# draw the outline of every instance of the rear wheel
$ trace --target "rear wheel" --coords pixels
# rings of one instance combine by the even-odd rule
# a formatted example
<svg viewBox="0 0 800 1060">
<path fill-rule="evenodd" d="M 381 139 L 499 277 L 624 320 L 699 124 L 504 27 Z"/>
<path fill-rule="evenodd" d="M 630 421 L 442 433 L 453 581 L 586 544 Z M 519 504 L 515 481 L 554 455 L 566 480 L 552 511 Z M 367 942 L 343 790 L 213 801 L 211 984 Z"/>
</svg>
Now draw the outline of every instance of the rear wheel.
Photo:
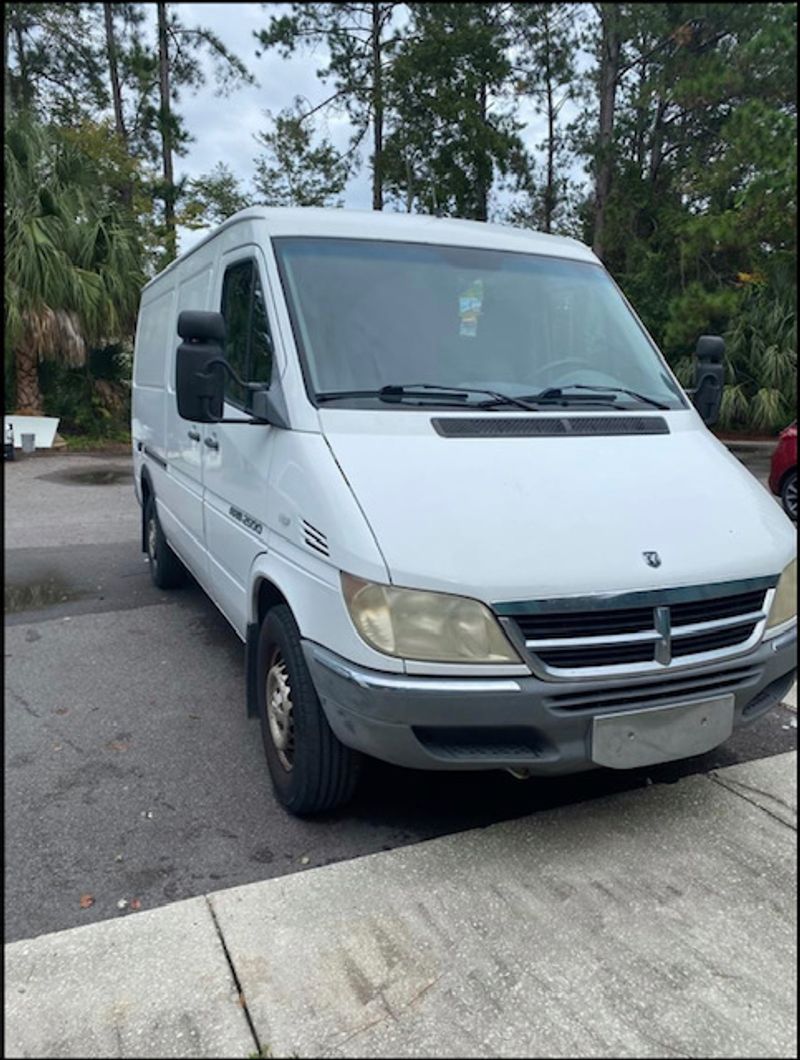
<svg viewBox="0 0 800 1060">
<path fill-rule="evenodd" d="M 354 792 L 361 766 L 361 756 L 341 743 L 330 728 L 313 685 L 302 650 L 298 628 L 289 607 L 281 605 L 268 611 L 261 628 L 258 647 L 258 702 L 263 744 L 276 796 L 289 811 L 298 815 L 312 814 L 329 810 L 348 801 Z"/>
<path fill-rule="evenodd" d="M 781 499 L 785 511 L 793 520 L 797 521 L 797 471 L 793 470 L 785 479 L 781 489 Z"/>
<path fill-rule="evenodd" d="M 151 578 L 154 585 L 161 589 L 171 589 L 181 585 L 185 578 L 185 569 L 167 542 L 159 523 L 154 494 L 149 494 L 145 507 L 145 543 Z"/>
</svg>

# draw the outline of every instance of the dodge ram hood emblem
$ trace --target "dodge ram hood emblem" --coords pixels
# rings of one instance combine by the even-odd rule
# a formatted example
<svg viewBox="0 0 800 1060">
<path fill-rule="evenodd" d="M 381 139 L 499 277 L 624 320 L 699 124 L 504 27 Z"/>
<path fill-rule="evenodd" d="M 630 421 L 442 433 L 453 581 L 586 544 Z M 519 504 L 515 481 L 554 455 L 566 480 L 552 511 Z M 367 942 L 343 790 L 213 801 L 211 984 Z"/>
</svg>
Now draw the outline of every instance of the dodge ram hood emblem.
<svg viewBox="0 0 800 1060">
<path fill-rule="evenodd" d="M 656 568 L 661 565 L 661 559 L 659 555 L 656 551 L 644 551 L 643 555 L 646 562 L 649 566 Z"/>
</svg>

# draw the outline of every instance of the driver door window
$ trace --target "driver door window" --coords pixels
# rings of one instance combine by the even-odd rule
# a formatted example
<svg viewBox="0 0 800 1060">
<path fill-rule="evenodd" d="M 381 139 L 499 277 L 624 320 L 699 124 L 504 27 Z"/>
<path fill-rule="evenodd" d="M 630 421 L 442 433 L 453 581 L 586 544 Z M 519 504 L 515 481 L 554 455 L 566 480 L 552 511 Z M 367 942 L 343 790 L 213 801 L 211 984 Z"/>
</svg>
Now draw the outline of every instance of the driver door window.
<svg viewBox="0 0 800 1060">
<path fill-rule="evenodd" d="M 242 380 L 270 385 L 272 372 L 273 347 L 266 309 L 265 297 L 255 261 L 248 258 L 229 267 L 224 276 L 221 303 L 221 309 L 226 325 L 225 357 Z M 227 375 L 225 387 L 225 400 L 241 409 L 249 411 L 252 395 Z"/>
</svg>

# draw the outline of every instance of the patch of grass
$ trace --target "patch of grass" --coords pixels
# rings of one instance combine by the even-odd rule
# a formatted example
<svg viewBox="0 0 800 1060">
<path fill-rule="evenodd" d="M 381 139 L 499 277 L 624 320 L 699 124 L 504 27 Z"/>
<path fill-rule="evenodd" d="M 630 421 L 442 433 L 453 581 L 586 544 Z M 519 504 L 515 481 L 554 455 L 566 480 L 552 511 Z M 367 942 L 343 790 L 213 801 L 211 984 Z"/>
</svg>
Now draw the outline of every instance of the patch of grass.
<svg viewBox="0 0 800 1060">
<path fill-rule="evenodd" d="M 67 444 L 67 452 L 103 451 L 119 452 L 125 449 L 130 449 L 131 443 L 130 431 L 120 430 L 112 432 L 108 435 L 100 436 L 89 434 L 63 434 L 64 439 Z"/>
</svg>

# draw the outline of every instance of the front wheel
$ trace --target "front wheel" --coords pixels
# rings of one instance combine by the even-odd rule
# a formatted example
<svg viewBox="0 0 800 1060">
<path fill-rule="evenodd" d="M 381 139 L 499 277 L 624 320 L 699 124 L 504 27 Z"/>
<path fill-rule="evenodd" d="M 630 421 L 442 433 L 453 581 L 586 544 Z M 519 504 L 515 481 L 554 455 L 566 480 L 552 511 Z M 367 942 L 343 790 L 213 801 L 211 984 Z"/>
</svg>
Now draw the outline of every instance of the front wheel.
<svg viewBox="0 0 800 1060">
<path fill-rule="evenodd" d="M 297 815 L 311 814 L 329 810 L 348 801 L 354 792 L 360 771 L 361 759 L 359 754 L 341 743 L 330 728 L 313 685 L 302 650 L 299 631 L 289 608 L 282 604 L 269 611 L 261 627 L 257 657 L 258 679 L 258 704 L 263 744 L 276 796 L 285 808 Z"/>
<path fill-rule="evenodd" d="M 784 509 L 791 519 L 797 522 L 797 471 L 793 470 L 786 478 L 781 489 L 781 498 Z"/>
</svg>

